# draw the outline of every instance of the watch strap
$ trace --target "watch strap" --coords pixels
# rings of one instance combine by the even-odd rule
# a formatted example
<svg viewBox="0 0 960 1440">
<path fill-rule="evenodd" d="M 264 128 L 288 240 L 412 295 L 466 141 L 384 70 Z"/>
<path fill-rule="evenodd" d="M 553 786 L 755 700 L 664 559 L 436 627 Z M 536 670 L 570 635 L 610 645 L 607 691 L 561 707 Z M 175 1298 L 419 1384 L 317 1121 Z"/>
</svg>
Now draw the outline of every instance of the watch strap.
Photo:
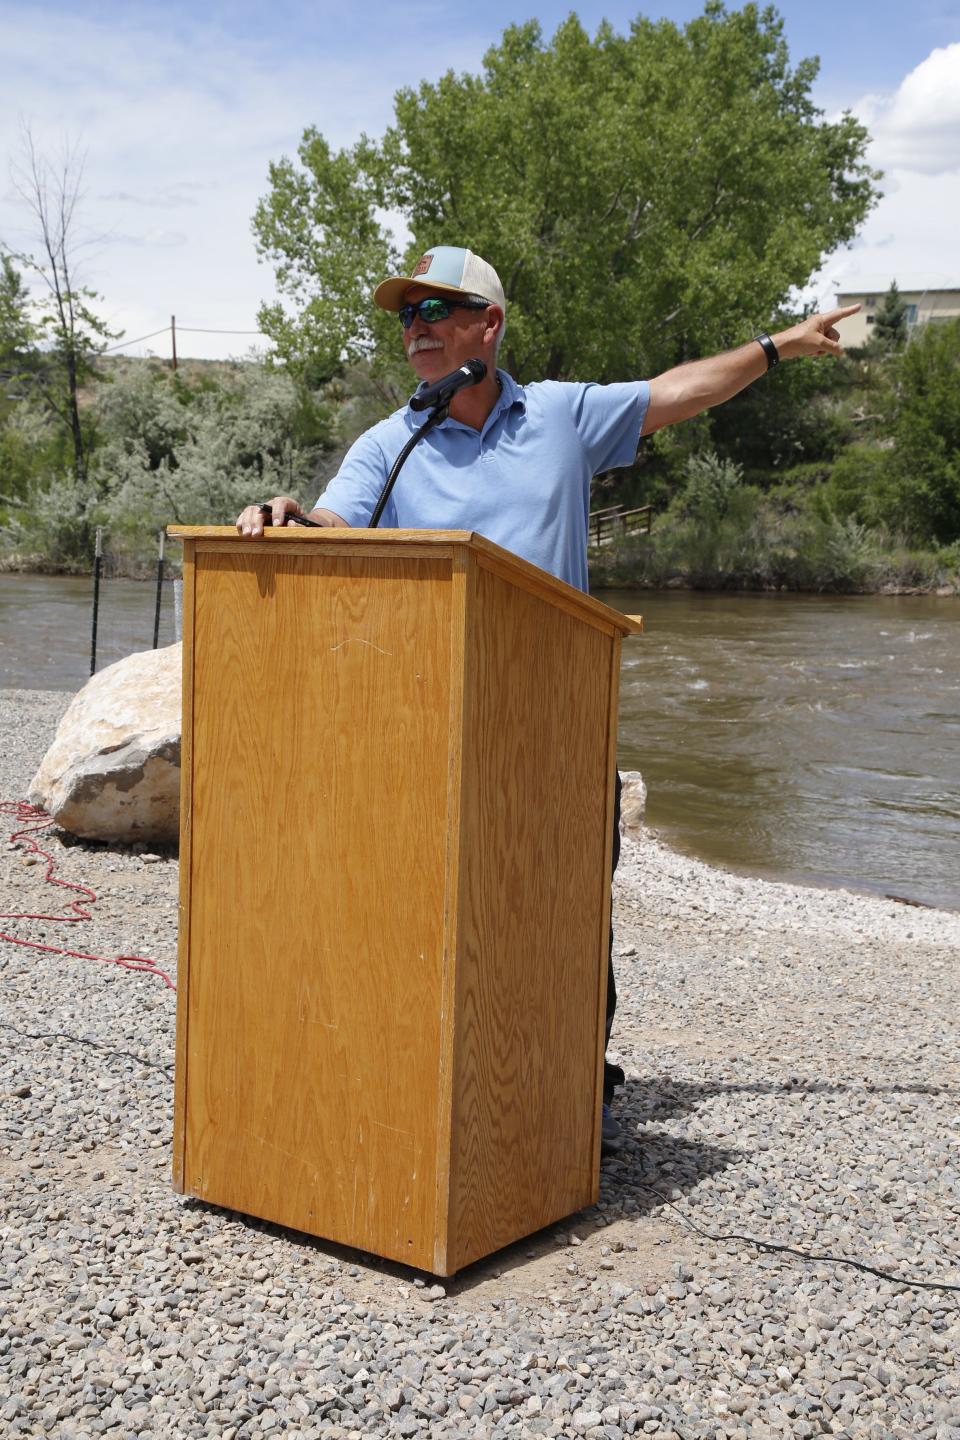
<svg viewBox="0 0 960 1440">
<path fill-rule="evenodd" d="M 780 363 L 780 358 L 775 344 L 769 335 L 764 332 L 760 332 L 755 338 L 764 351 L 767 361 L 767 370 L 769 371 Z"/>
</svg>

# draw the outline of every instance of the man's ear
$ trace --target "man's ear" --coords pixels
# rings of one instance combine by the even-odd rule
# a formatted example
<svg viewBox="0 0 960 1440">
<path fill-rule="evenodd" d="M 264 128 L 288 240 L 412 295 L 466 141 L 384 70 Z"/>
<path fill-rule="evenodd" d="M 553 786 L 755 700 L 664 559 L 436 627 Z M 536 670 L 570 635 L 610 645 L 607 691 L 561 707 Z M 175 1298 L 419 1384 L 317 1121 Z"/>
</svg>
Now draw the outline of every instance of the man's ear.
<svg viewBox="0 0 960 1440">
<path fill-rule="evenodd" d="M 486 322 L 484 333 L 484 344 L 494 343 L 504 324 L 504 313 L 501 307 L 491 304 L 483 314 Z"/>
</svg>

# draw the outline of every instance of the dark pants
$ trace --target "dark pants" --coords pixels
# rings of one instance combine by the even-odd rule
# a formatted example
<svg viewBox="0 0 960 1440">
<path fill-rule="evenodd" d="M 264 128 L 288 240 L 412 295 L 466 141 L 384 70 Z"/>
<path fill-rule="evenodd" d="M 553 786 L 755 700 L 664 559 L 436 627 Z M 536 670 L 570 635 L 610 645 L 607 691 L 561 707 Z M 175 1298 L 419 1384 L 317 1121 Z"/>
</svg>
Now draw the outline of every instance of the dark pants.
<svg viewBox="0 0 960 1440">
<path fill-rule="evenodd" d="M 609 1042 L 617 1001 L 616 987 L 612 961 L 613 939 L 613 927 L 611 918 L 608 955 L 608 967 L 605 1038 Z M 617 771 L 615 785 L 615 798 L 612 855 L 612 878 L 616 871 L 620 853 L 620 817 L 622 780 Z M 604 1061 L 604 1103 L 609 1103 L 613 1097 L 614 1089 L 624 1083 L 624 1072 L 620 1067 Z"/>
</svg>

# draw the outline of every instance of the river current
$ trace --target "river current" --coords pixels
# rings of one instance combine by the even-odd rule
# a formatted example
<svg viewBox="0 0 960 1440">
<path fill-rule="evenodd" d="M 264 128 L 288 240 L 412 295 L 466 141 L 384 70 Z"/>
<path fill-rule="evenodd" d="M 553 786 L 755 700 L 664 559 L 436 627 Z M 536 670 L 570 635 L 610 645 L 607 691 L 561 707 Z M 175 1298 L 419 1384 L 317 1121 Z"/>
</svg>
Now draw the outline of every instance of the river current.
<svg viewBox="0 0 960 1440">
<path fill-rule="evenodd" d="M 624 644 L 620 714 L 620 764 L 643 772 L 648 788 L 647 820 L 678 848 L 728 868 L 820 885 L 842 885 L 960 909 L 960 602 L 938 597 L 817 597 L 607 592 L 600 597 L 624 610 L 645 614 L 646 634 Z"/>
<path fill-rule="evenodd" d="M 818 885 L 841 885 L 960 910 L 960 601 L 927 597 L 818 597 L 599 592 L 597 597 L 629 613 L 644 613 L 646 633 L 623 644 L 619 741 L 621 768 L 642 770 L 648 787 L 647 819 L 673 846 L 731 870 Z M 92 583 L 87 579 L 0 575 L 0 686 L 75 691 L 89 675 Z M 151 584 L 111 579 L 102 586 L 97 668 L 152 643 L 155 589 Z M 159 643 L 173 639 L 172 586 L 166 585 Z"/>
</svg>

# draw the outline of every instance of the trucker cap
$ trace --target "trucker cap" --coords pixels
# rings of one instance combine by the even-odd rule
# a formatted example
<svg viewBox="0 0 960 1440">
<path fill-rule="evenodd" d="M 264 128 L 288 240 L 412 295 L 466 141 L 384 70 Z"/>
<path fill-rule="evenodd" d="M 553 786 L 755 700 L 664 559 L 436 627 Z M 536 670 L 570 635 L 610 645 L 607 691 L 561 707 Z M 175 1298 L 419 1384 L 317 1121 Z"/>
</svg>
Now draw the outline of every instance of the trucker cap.
<svg viewBox="0 0 960 1440">
<path fill-rule="evenodd" d="M 411 286 L 418 284 L 426 286 L 440 294 L 467 294 L 480 296 L 506 310 L 506 303 L 502 285 L 496 272 L 490 264 L 465 247 L 437 246 L 423 252 L 409 276 L 389 278 L 379 284 L 374 293 L 374 301 L 381 308 L 391 311 L 398 310 Z"/>
</svg>

